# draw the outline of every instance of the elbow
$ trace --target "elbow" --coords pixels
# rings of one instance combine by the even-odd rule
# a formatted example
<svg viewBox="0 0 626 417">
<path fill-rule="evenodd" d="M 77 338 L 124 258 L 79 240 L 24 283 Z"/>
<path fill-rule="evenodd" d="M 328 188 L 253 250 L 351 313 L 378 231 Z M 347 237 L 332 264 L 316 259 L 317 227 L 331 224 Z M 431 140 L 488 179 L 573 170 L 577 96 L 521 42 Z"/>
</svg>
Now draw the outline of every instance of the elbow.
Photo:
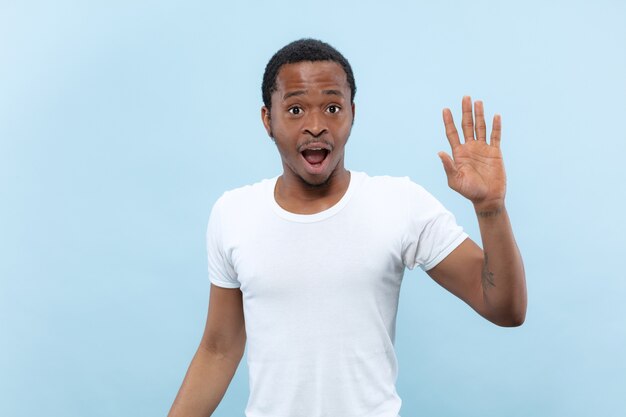
<svg viewBox="0 0 626 417">
<path fill-rule="evenodd" d="M 522 315 L 518 315 L 510 317 L 509 319 L 494 323 L 502 327 L 520 327 L 525 321 L 525 314 L 520 314 Z"/>
<path fill-rule="evenodd" d="M 240 361 L 244 354 L 247 337 L 246 334 L 245 329 L 243 329 L 231 338 L 209 337 L 203 337 L 200 343 L 198 350 L 222 359 L 230 359 Z"/>
<path fill-rule="evenodd" d="M 500 327 L 519 327 L 524 324 L 526 318 L 527 308 L 527 298 L 525 289 L 523 293 L 504 303 L 500 303 L 497 307 L 493 306 L 487 319 Z"/>
<path fill-rule="evenodd" d="M 497 317 L 490 319 L 493 323 L 501 327 L 519 327 L 524 324 L 526 316 L 526 309 L 524 305 L 524 308 L 516 311 L 511 311 L 506 314 L 500 315 Z"/>
</svg>

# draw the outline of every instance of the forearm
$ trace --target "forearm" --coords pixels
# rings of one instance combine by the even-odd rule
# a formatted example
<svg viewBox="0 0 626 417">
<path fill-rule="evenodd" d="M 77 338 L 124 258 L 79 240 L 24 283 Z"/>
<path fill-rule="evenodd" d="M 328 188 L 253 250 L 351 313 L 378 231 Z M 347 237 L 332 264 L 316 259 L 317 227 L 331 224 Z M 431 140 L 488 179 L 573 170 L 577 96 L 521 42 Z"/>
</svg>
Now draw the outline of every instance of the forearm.
<svg viewBox="0 0 626 417">
<path fill-rule="evenodd" d="M 243 353 L 238 352 L 230 356 L 212 352 L 201 345 L 198 349 L 190 365 L 181 387 L 169 413 L 167 417 L 208 417 L 213 413 L 222 399 L 235 373 Z"/>
<path fill-rule="evenodd" d="M 516 243 L 506 208 L 503 204 L 492 206 L 475 206 L 483 245 L 484 259 L 481 272 L 481 278 L 484 312 L 487 317 L 495 323 L 504 326 L 517 326 L 522 324 L 525 318 L 527 302 L 527 296 L 524 267 L 521 255 Z"/>
</svg>

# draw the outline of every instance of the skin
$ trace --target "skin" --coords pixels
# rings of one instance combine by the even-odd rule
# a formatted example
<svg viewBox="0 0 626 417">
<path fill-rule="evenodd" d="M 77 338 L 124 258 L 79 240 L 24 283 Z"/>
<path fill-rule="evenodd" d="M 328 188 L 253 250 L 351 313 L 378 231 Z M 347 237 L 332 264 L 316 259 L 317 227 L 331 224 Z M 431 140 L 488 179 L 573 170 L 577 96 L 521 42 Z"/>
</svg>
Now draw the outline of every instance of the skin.
<svg viewBox="0 0 626 417">
<path fill-rule="evenodd" d="M 484 250 L 468 238 L 428 273 L 439 284 L 464 301 L 485 318 L 500 326 L 520 326 L 525 319 L 527 300 L 523 262 L 515 241 L 505 205 L 506 178 L 500 146 L 501 136 L 501 120 L 499 114 L 494 117 L 489 144 L 482 102 L 476 101 L 473 112 L 470 96 L 462 99 L 462 142 L 456 129 L 450 109 L 443 109 L 443 120 L 452 155 L 439 152 L 450 187 L 471 201 L 477 216 Z M 284 170 L 276 185 L 275 198 L 282 207 L 294 213 L 311 214 L 327 209 L 339 201 L 348 188 L 350 177 L 344 166 L 344 152 L 354 118 L 354 104 L 350 102 L 350 91 L 343 69 L 334 62 L 304 62 L 283 66 L 278 74 L 277 90 L 272 94 L 272 110 L 263 107 L 261 113 L 263 124 L 275 143 L 280 154 Z M 211 286 L 209 308 L 204 334 L 170 412 L 169 417 L 210 416 L 222 399 L 243 355 L 246 339 L 241 290 Z M 330 149 L 324 164 L 314 167 L 306 163 L 300 151 L 312 143 L 320 143 Z"/>
<path fill-rule="evenodd" d="M 443 117 L 446 134 L 452 151 L 452 156 L 444 152 L 439 153 L 450 187 L 472 202 L 478 220 L 484 251 L 469 238 L 427 273 L 438 283 L 464 301 L 485 318 L 498 325 L 511 327 L 520 325 L 524 322 L 527 308 L 527 294 L 523 262 L 515 240 L 505 205 L 506 177 L 500 145 L 501 139 L 501 116 L 494 116 L 489 144 L 482 101 L 477 101 L 472 112 L 472 101 L 468 95 L 462 99 L 462 121 L 463 143 L 459 137 L 450 109 L 443 109 Z"/>
<path fill-rule="evenodd" d="M 268 134 L 274 141 L 281 157 L 283 172 L 277 182 L 275 193 L 277 203 L 287 210 L 298 214 L 310 214 L 319 212 L 332 206 L 340 199 L 348 188 L 350 176 L 344 165 L 344 152 L 354 119 L 355 107 L 351 100 L 351 91 L 343 68 L 337 63 L 329 61 L 303 62 L 285 65 L 279 71 L 276 83 L 277 88 L 272 95 L 272 103 L 271 110 L 264 106 L 261 110 L 262 121 Z M 321 170 L 312 169 L 301 154 L 301 150 L 317 143 L 331 148 Z"/>
<path fill-rule="evenodd" d="M 245 325 L 243 309 L 242 294 L 239 289 L 231 289 L 219 287 L 211 284 L 209 306 L 205 329 L 203 336 L 186 374 L 181 387 L 167 417 L 203 417 L 210 416 L 220 403 L 234 375 L 243 355 L 246 341 Z"/>
</svg>

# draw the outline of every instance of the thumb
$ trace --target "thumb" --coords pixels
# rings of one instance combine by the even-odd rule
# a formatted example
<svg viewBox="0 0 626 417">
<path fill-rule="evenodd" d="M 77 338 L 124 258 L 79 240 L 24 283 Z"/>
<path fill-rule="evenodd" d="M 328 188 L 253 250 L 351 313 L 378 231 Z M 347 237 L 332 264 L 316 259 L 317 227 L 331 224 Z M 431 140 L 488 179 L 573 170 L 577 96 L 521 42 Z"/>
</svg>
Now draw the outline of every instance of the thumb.
<svg viewBox="0 0 626 417">
<path fill-rule="evenodd" d="M 448 178 L 449 179 L 453 177 L 457 174 L 457 170 L 456 165 L 451 157 L 446 153 L 442 151 L 438 153 L 438 154 L 443 164 L 444 169 L 446 174 Z"/>
</svg>

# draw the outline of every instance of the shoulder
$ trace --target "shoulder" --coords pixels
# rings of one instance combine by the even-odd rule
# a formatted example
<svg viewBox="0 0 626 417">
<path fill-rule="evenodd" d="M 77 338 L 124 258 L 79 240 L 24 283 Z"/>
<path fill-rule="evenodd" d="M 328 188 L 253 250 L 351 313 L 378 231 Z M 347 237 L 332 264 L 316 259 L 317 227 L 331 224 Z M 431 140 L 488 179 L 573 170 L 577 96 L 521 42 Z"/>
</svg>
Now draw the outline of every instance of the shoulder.
<svg viewBox="0 0 626 417">
<path fill-rule="evenodd" d="M 227 235 L 234 230 L 239 231 L 263 219 L 270 210 L 269 197 L 272 192 L 276 178 L 271 179 L 265 179 L 253 184 L 240 187 L 224 192 L 214 203 L 210 212 L 208 229 L 213 232 L 218 231 L 223 234 Z"/>
<path fill-rule="evenodd" d="M 408 196 L 414 198 L 427 198 L 431 195 L 422 186 L 415 182 L 407 176 L 402 177 L 385 175 L 375 176 L 369 176 L 367 173 L 357 172 L 355 174 L 361 177 L 361 182 L 365 191 L 369 193 L 373 193 L 391 198 L 395 197 L 404 199 Z"/>
<path fill-rule="evenodd" d="M 276 178 L 272 178 L 270 179 L 264 179 L 254 184 L 246 185 L 226 191 L 219 197 L 215 203 L 215 207 L 219 207 L 223 209 L 233 210 L 239 208 L 252 208 L 266 200 L 268 194 L 271 194 Z"/>
<path fill-rule="evenodd" d="M 429 192 L 424 187 L 417 183 L 407 176 L 402 177 L 386 176 L 370 176 L 360 172 L 363 178 L 361 184 L 360 201 L 379 210 L 384 210 L 399 216 L 408 216 L 414 218 L 431 217 L 445 210 L 442 204 Z"/>
</svg>

